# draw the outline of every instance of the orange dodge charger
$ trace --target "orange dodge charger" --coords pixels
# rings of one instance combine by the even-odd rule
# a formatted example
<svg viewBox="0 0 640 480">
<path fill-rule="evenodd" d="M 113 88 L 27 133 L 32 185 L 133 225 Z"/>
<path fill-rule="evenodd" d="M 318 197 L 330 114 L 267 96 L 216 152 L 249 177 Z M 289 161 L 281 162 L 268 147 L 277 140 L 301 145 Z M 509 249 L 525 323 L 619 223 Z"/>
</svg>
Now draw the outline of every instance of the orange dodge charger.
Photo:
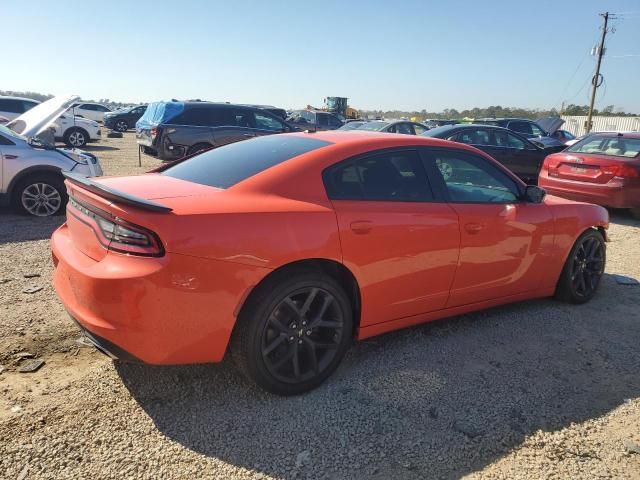
<svg viewBox="0 0 640 480">
<path fill-rule="evenodd" d="M 314 389 L 336 369 L 353 339 L 361 339 L 420 323 L 519 300 L 553 296 L 572 303 L 586 302 L 595 294 L 605 266 L 605 243 L 608 214 L 602 207 L 548 196 L 537 186 L 528 186 L 483 152 L 467 145 L 424 137 L 364 132 L 321 132 L 267 136 L 217 148 L 139 176 L 91 179 L 66 172 L 68 193 L 67 222 L 52 235 L 55 289 L 67 310 L 97 347 L 114 358 L 157 364 L 188 364 L 220 361 L 228 350 L 242 371 L 264 389 L 284 396 Z"/>
</svg>

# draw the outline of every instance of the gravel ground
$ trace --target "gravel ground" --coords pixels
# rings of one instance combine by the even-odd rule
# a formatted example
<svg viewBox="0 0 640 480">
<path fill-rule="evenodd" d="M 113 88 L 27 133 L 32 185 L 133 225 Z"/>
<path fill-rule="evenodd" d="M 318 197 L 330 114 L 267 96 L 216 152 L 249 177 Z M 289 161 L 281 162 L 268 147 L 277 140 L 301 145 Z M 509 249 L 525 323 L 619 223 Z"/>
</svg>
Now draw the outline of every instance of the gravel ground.
<svg viewBox="0 0 640 480">
<path fill-rule="evenodd" d="M 34 220 L 2 210 L 0 214 L 0 342 L 0 478 L 329 478 L 413 479 L 430 478 L 640 478 L 640 287 L 618 285 L 610 274 L 617 273 L 640 278 L 640 223 L 617 211 L 612 214 L 607 272 L 597 298 L 585 306 L 569 306 L 550 300 L 533 301 L 488 310 L 389 334 L 355 345 L 336 374 L 318 390 L 293 399 L 270 396 L 244 381 L 229 362 L 211 366 L 155 367 L 117 364 L 77 342 L 79 332 L 66 316 L 50 285 L 52 270 L 47 238 L 62 219 Z M 110 139 L 88 149 L 98 153 L 108 174 L 131 174 L 155 167 L 157 162 L 145 156 L 140 169 L 131 132 L 122 139 Z M 36 373 L 18 373 L 17 353 L 28 352 L 47 362 Z M 35 293 L 23 292 L 32 287 L 43 287 Z"/>
</svg>

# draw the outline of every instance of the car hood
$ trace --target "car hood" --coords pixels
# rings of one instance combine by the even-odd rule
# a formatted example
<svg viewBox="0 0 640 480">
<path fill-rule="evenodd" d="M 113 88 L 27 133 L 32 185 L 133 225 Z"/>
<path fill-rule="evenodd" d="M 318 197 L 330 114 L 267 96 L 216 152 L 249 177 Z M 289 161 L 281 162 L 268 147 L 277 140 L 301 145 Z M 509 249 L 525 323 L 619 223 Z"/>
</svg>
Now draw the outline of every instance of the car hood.
<svg viewBox="0 0 640 480">
<path fill-rule="evenodd" d="M 17 133 L 29 138 L 33 138 L 46 129 L 48 125 L 59 117 L 80 97 L 75 96 L 58 96 L 50 99 L 37 105 L 10 122 L 7 126 Z"/>
<path fill-rule="evenodd" d="M 536 120 L 537 124 L 550 135 L 556 132 L 565 122 L 564 120 L 559 117 L 547 117 Z"/>
</svg>

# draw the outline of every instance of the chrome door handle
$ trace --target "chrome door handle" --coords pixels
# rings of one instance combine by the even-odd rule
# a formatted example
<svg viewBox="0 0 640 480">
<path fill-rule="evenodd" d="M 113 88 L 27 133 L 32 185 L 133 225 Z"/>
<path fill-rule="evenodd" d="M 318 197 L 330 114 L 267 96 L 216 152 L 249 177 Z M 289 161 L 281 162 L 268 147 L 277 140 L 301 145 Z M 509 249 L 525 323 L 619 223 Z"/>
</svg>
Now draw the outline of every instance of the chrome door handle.
<svg viewBox="0 0 640 480">
<path fill-rule="evenodd" d="M 464 226 L 466 231 L 470 234 L 477 234 L 482 231 L 485 227 L 483 224 L 477 223 L 468 223 Z"/>
</svg>

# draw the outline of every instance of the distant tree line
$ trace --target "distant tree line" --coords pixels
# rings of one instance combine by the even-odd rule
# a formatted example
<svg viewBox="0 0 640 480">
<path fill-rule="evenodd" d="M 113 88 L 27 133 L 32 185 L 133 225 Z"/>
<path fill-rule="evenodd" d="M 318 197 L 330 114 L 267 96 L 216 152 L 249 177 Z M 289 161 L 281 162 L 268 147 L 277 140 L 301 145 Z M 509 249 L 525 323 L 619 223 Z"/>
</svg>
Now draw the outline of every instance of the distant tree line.
<svg viewBox="0 0 640 480">
<path fill-rule="evenodd" d="M 408 111 L 394 110 L 384 111 L 380 110 L 360 111 L 361 116 L 391 118 L 418 118 L 419 120 L 430 119 L 450 119 L 473 118 L 491 118 L 510 117 L 534 119 L 552 116 L 566 115 L 577 116 L 588 115 L 589 105 L 578 105 L 570 104 L 561 112 L 554 108 L 549 110 L 539 109 L 530 109 L 514 107 L 491 106 L 484 108 L 465 109 L 460 111 L 455 109 L 445 109 L 439 112 L 430 112 L 425 109 L 418 111 Z M 610 105 L 600 110 L 594 109 L 594 115 L 617 116 L 637 116 L 637 114 L 625 112 L 619 108 L 616 109 L 614 105 Z"/>
</svg>

